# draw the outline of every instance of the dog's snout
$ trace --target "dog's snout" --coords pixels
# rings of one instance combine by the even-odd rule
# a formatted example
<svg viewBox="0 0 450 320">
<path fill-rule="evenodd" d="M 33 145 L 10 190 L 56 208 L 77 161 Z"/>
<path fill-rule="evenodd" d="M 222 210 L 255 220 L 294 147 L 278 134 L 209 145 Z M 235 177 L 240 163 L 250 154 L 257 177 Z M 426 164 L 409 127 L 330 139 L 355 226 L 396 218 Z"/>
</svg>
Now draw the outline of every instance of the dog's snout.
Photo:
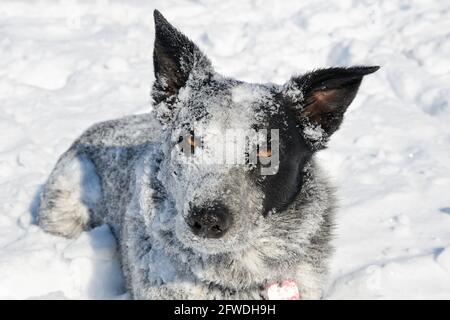
<svg viewBox="0 0 450 320">
<path fill-rule="evenodd" d="M 194 234 L 206 238 L 219 238 L 223 236 L 230 227 L 232 222 L 232 216 L 228 208 L 220 202 L 216 202 L 210 205 L 199 207 L 195 206 L 191 209 L 187 218 L 186 221 Z"/>
</svg>

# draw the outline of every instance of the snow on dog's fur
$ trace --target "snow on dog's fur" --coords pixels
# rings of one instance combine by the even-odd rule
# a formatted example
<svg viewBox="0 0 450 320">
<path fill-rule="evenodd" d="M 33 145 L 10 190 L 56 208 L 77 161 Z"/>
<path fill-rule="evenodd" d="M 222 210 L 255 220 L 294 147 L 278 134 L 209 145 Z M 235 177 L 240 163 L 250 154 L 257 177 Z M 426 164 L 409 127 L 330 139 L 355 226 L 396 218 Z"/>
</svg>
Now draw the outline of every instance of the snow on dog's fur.
<svg viewBox="0 0 450 320">
<path fill-rule="evenodd" d="M 82 135 L 60 159 L 47 182 L 41 197 L 39 223 L 46 231 L 66 237 L 75 237 L 82 231 L 102 223 L 110 224 L 119 244 L 123 269 L 131 295 L 137 299 L 254 299 L 267 298 L 266 286 L 275 283 L 295 283 L 301 298 L 319 298 L 327 270 L 335 202 L 332 189 L 314 161 L 314 153 L 324 147 L 330 135 L 338 129 L 345 111 L 355 96 L 363 76 L 376 71 L 377 67 L 334 68 L 318 70 L 302 76 L 294 77 L 283 86 L 251 84 L 224 77 L 214 71 L 208 58 L 187 38 L 167 22 L 159 12 L 155 10 L 155 32 L 154 67 L 156 79 L 152 91 L 154 109 L 151 114 L 133 116 L 94 125 Z M 275 145 L 274 136 L 254 150 L 261 158 L 255 163 L 248 161 L 250 144 L 240 144 L 232 139 L 221 139 L 234 129 L 240 132 L 261 132 L 275 128 L 279 141 L 276 150 L 269 149 Z M 231 153 L 244 158 L 243 163 L 231 164 L 220 161 Z M 262 174 L 268 163 L 273 167 L 270 174 Z"/>
</svg>

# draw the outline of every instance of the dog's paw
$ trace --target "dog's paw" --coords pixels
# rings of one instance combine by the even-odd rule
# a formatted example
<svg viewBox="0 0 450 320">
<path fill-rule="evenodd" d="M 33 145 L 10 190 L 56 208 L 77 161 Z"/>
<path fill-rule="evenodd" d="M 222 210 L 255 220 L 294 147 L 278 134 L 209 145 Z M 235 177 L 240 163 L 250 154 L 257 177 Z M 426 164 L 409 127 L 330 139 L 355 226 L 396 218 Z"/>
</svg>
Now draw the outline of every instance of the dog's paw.
<svg viewBox="0 0 450 320">
<path fill-rule="evenodd" d="M 148 300 L 186 300 L 205 299 L 209 299 L 207 296 L 207 291 L 204 287 L 197 285 L 193 282 L 186 281 L 186 282 L 173 283 L 169 283 L 157 286 L 149 286 L 144 289 L 140 292 L 135 293 L 135 298 L 139 299 Z"/>
</svg>

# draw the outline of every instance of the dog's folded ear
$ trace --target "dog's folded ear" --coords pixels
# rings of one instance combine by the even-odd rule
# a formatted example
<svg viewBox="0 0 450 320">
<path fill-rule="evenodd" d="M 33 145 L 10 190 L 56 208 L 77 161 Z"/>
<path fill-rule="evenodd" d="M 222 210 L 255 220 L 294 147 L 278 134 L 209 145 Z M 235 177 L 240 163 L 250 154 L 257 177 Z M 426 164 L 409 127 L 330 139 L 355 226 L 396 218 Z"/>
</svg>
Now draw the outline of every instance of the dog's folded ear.
<svg viewBox="0 0 450 320">
<path fill-rule="evenodd" d="M 155 81 L 152 93 L 152 97 L 155 104 L 165 101 L 169 103 L 173 101 L 179 91 L 187 82 L 191 74 L 197 71 L 202 72 L 206 72 L 211 69 L 211 63 L 195 44 L 168 22 L 159 11 L 154 10 L 155 34 L 154 50 L 153 54 Z"/>
<path fill-rule="evenodd" d="M 294 112 L 302 127 L 304 136 L 313 149 L 319 149 L 324 147 L 327 140 L 339 127 L 342 121 L 345 112 L 355 97 L 363 77 L 378 70 L 379 66 L 368 67 L 362 67 L 338 68 L 330 68 L 317 70 L 299 77 L 294 77 L 284 85 L 282 93 L 289 106 Z"/>
</svg>

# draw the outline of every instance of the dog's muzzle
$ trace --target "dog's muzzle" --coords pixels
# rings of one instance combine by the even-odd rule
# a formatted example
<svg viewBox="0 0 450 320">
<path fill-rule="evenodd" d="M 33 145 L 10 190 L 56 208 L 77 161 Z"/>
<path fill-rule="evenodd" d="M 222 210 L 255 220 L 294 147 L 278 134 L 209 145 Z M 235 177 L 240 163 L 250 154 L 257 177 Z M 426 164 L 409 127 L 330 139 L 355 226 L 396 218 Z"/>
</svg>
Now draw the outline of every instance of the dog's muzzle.
<svg viewBox="0 0 450 320">
<path fill-rule="evenodd" d="M 213 202 L 213 203 L 199 207 L 194 205 L 189 211 L 189 213 L 185 220 L 195 235 L 206 238 L 219 238 L 223 236 L 232 225 L 232 216 L 229 209 L 225 205 L 220 202 Z"/>
</svg>

